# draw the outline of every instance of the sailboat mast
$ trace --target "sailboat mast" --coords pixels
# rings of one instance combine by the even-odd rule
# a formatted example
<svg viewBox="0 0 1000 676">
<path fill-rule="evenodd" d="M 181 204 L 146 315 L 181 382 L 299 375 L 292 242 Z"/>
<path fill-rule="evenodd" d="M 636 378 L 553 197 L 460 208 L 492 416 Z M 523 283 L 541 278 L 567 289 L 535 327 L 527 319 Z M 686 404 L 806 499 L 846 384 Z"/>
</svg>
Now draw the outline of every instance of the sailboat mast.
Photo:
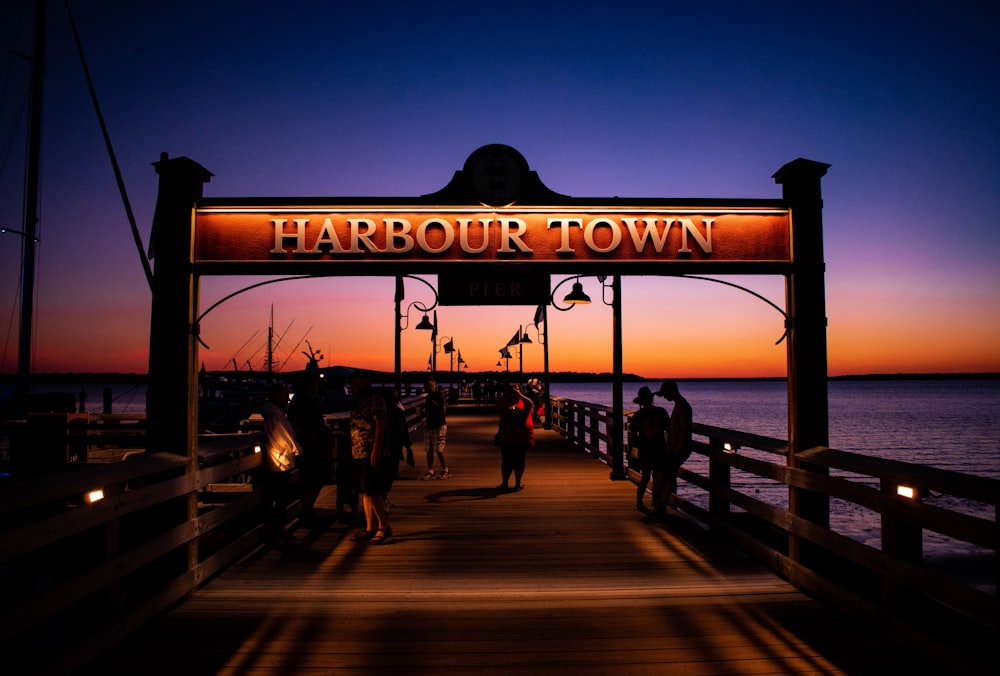
<svg viewBox="0 0 1000 676">
<path fill-rule="evenodd" d="M 28 411 L 28 396 L 30 380 L 36 258 L 36 246 L 38 211 L 38 196 L 44 75 L 45 65 L 47 0 L 36 0 L 36 14 L 33 58 L 31 68 L 31 98 L 28 137 L 28 154 L 26 164 L 23 240 L 21 317 L 19 327 L 18 371 L 15 396 L 18 415 L 26 415 Z"/>
<path fill-rule="evenodd" d="M 270 308 L 270 315 L 268 331 L 267 348 L 267 371 L 269 375 L 273 375 L 273 303 Z"/>
</svg>

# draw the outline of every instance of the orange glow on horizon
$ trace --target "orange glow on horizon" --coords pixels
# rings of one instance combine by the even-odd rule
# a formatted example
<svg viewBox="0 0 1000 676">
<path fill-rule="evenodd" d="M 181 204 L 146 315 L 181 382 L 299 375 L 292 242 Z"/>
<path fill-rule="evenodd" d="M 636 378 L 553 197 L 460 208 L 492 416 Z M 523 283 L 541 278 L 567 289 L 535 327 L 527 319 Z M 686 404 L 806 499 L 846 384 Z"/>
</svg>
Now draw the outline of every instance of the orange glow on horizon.
<svg viewBox="0 0 1000 676">
<path fill-rule="evenodd" d="M 393 371 L 393 278 L 327 278 L 273 284 L 236 296 L 209 314 L 202 323 L 201 334 L 210 349 L 200 348 L 197 362 L 210 370 L 232 370 L 234 357 L 240 369 L 263 368 L 269 311 L 274 304 L 275 360 L 281 370 L 292 371 L 305 367 L 305 340 L 325 355 L 323 366 L 358 366 L 388 372 Z M 637 277 L 623 279 L 623 370 L 648 378 L 784 377 L 787 370 L 786 344 L 774 345 L 783 332 L 783 318 L 767 305 L 735 290 L 690 279 Z M 831 376 L 884 373 L 935 373 L 1000 372 L 1000 319 L 985 317 L 982 325 L 970 329 L 957 322 L 922 322 L 921 315 L 900 310 L 878 313 L 865 311 L 871 305 L 829 303 L 828 370 Z M 148 308 L 130 311 L 132 331 L 107 332 L 101 323 L 86 320 L 102 311 L 67 310 L 58 322 L 44 318 L 37 327 L 32 369 L 36 372 L 146 372 L 148 368 Z M 611 308 L 601 302 L 601 288 L 595 278 L 583 278 L 585 290 L 594 302 L 563 312 L 548 308 L 549 370 L 604 373 L 612 371 Z M 514 334 L 533 320 L 535 307 L 438 307 L 438 337 L 450 336 L 469 368 L 462 372 L 498 372 L 499 351 Z M 430 332 L 414 329 L 423 314 L 415 307 L 410 310 L 410 327 L 401 332 L 401 363 L 404 371 L 426 372 L 431 354 Z M 202 283 L 203 308 L 246 283 L 245 279 L 207 278 Z M 542 336 L 531 326 L 532 343 L 522 346 L 524 371 L 540 372 L 544 369 Z M 783 289 L 781 279 L 748 280 L 751 286 L 780 305 Z M 432 293 L 421 284 L 407 283 L 405 302 L 432 303 Z M 437 351 L 438 372 L 449 371 L 448 354 Z M 509 367 L 516 372 L 519 362 L 515 348 Z M 61 340 L 72 325 L 72 341 Z M 570 290 L 568 284 L 559 289 L 560 297 Z"/>
</svg>

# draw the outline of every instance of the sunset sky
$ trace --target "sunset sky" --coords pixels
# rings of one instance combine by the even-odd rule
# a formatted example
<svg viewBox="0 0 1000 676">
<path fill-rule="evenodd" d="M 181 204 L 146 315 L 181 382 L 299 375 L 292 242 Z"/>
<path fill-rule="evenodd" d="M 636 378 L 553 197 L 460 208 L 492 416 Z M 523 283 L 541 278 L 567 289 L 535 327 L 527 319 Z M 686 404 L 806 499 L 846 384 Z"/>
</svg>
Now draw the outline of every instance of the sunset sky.
<svg viewBox="0 0 1000 676">
<path fill-rule="evenodd" d="M 771 175 L 799 156 L 832 165 L 822 181 L 830 374 L 1000 372 L 1000 44 L 993 33 L 999 11 L 995 2 L 657 2 L 223 2 L 93 0 L 71 3 L 94 83 L 144 243 L 147 247 L 158 182 L 152 165 L 162 152 L 191 158 L 213 173 L 206 197 L 418 196 L 440 190 L 477 147 L 499 142 L 516 148 L 549 189 L 576 197 L 781 198 Z M 151 299 L 62 4 L 53 0 L 50 4 L 33 365 L 36 372 L 87 371 L 146 372 Z M 300 370 L 307 341 L 333 364 L 393 369 L 393 279 L 331 277 L 262 286 L 225 302 L 204 318 L 200 359 L 208 369 L 262 367 L 272 307 L 279 367 Z M 649 276 L 623 278 L 624 370 L 649 377 L 781 376 L 787 372 L 782 316 L 765 303 L 736 289 L 703 281 Z M 32 51 L 33 2 L 9 0 L 0 12 L 4 60 L 0 123 L 0 226 L 22 231 L 24 137 L 29 65 L 20 55 Z M 549 313 L 550 368 L 555 371 L 611 371 L 611 313 L 595 277 L 582 280 L 594 304 Z M 438 307 L 439 336 L 451 337 L 472 370 L 497 370 L 498 349 L 534 316 L 534 307 Z M 4 340 L 0 373 L 16 371 L 22 238 L 0 232 L 0 303 Z M 412 310 L 402 349 L 404 370 L 425 370 L 431 350 L 428 333 L 413 329 L 421 314 Z M 261 278 L 206 277 L 201 287 L 201 308 Z M 727 277 L 784 307 L 784 280 L 779 277 Z M 542 369 L 542 350 L 533 327 L 522 359 L 526 371 Z M 433 301 L 427 286 L 409 280 L 406 303 Z M 448 354 L 438 353 L 438 371 L 449 369 Z"/>
</svg>

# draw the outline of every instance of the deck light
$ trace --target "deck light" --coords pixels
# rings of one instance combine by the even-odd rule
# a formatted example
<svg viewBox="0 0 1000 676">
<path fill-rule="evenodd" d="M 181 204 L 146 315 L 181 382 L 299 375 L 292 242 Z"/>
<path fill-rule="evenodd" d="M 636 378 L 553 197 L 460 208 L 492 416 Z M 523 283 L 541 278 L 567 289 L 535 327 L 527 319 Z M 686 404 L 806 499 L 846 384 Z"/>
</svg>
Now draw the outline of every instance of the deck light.
<svg viewBox="0 0 1000 676">
<path fill-rule="evenodd" d="M 909 499 L 919 499 L 921 496 L 921 492 L 919 488 L 905 485 L 896 485 L 896 495 Z"/>
<path fill-rule="evenodd" d="M 254 454 L 258 454 L 262 452 L 262 446 L 258 444 L 254 446 Z"/>
<path fill-rule="evenodd" d="M 101 500 L 105 498 L 103 489 L 98 489 L 90 490 L 85 494 L 84 498 L 85 504 L 92 504 Z"/>
</svg>

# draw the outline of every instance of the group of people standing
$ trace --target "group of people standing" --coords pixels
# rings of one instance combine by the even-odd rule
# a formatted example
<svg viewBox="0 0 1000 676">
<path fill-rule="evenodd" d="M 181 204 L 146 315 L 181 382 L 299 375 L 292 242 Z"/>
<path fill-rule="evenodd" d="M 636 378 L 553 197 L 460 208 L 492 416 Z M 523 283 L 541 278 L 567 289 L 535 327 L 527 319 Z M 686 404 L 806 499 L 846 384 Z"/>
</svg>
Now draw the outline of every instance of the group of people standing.
<svg viewBox="0 0 1000 676">
<path fill-rule="evenodd" d="M 637 484 L 636 509 L 644 513 L 651 520 L 661 520 L 667 516 L 670 496 L 677 491 L 677 472 L 691 454 L 692 420 L 692 407 L 681 394 L 675 381 L 667 380 L 655 394 L 646 385 L 640 388 L 634 400 L 641 407 L 632 416 L 629 428 L 629 447 L 637 449 L 640 471 L 640 478 Z M 663 397 L 674 404 L 672 413 L 654 403 L 654 395 Z M 652 511 L 645 506 L 644 499 L 651 478 L 652 480 Z"/>
<path fill-rule="evenodd" d="M 337 520 L 364 527 L 353 539 L 383 543 L 393 534 L 389 519 L 389 493 L 398 474 L 399 462 L 405 459 L 412 464 L 412 445 L 405 415 L 396 391 L 375 391 L 368 373 L 355 369 L 349 381 L 356 400 L 350 414 L 350 443 L 341 445 L 335 458 L 333 435 L 324 418 L 319 397 L 319 375 L 306 372 L 302 385 L 291 400 L 288 387 L 279 383 L 271 387 L 268 400 L 261 408 L 267 448 L 264 463 L 264 499 L 268 506 L 267 539 L 277 542 L 295 541 L 285 528 L 287 506 L 294 496 L 291 489 L 291 469 L 299 469 L 298 496 L 302 504 L 301 522 L 309 527 L 320 523 L 314 507 L 323 485 L 337 484 Z"/>
<path fill-rule="evenodd" d="M 381 543 L 394 536 L 389 517 L 389 495 L 401 461 L 415 465 L 406 415 L 395 390 L 379 391 L 372 387 L 370 374 L 356 369 L 349 380 L 356 401 L 350 415 L 350 444 L 343 444 L 335 459 L 333 435 L 324 418 L 319 395 L 319 374 L 307 372 L 294 399 L 285 385 L 276 383 L 261 410 L 267 445 L 264 464 L 264 497 L 269 510 L 266 528 L 270 541 L 294 540 L 285 529 L 287 504 L 292 500 L 291 469 L 298 467 L 302 523 L 311 526 L 318 522 L 315 505 L 323 485 L 337 484 L 337 519 L 362 527 L 351 539 Z M 654 521 L 666 517 L 671 494 L 676 492 L 678 470 L 690 454 L 693 411 L 674 381 L 665 381 L 656 393 L 643 385 L 634 400 L 640 407 L 630 418 L 629 447 L 637 449 L 640 469 L 635 508 Z M 497 399 L 498 427 L 493 441 L 500 451 L 500 491 L 522 490 L 527 454 L 534 443 L 537 404 L 518 384 L 513 384 Z M 445 453 L 447 434 L 447 401 L 432 377 L 426 382 L 425 413 L 427 435 L 425 480 L 451 476 Z M 656 395 L 674 403 L 672 413 L 653 403 Z M 643 499 L 652 479 L 652 509 L 647 508 Z M 439 462 L 440 474 L 435 472 L 434 461 Z"/>
</svg>

